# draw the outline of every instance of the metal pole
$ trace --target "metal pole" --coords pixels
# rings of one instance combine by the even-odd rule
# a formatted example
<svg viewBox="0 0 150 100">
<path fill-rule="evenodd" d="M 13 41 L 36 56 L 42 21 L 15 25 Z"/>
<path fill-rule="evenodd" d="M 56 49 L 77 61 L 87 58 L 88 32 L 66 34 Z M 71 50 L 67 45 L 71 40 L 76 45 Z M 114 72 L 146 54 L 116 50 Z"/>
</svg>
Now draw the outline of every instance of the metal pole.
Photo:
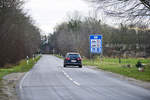
<svg viewBox="0 0 150 100">
<path fill-rule="evenodd" d="M 102 37 L 101 39 L 101 50 L 100 57 L 102 63 L 103 50 L 102 41 Z M 101 34 L 101 36 L 102 36 L 102 35 Z"/>
</svg>

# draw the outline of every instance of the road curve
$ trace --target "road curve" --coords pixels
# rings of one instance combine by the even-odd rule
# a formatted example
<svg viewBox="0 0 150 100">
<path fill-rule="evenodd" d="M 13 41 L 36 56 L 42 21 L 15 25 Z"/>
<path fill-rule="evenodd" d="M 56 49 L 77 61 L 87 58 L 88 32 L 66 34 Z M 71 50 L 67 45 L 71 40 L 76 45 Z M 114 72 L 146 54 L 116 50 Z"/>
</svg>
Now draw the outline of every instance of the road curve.
<svg viewBox="0 0 150 100">
<path fill-rule="evenodd" d="M 42 57 L 37 63 L 32 70 L 27 73 L 22 79 L 20 83 L 19 89 L 19 93 L 18 93 L 20 100 L 150 100 L 150 91 L 147 90 L 140 87 L 136 86 L 130 84 L 126 81 L 121 80 L 117 78 L 114 78 L 110 76 L 104 72 L 94 70 L 87 68 L 63 68 L 63 60 L 60 59 L 56 57 L 49 55 L 43 55 Z"/>
</svg>

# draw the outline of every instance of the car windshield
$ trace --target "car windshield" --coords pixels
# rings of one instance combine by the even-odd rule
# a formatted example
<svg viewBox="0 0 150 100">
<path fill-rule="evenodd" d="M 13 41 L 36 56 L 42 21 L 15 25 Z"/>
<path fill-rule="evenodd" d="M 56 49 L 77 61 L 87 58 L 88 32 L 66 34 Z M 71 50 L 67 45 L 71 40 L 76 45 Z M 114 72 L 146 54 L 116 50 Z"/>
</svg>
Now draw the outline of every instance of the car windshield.
<svg viewBox="0 0 150 100">
<path fill-rule="evenodd" d="M 66 57 L 73 58 L 79 58 L 81 56 L 78 54 L 70 54 Z"/>
</svg>

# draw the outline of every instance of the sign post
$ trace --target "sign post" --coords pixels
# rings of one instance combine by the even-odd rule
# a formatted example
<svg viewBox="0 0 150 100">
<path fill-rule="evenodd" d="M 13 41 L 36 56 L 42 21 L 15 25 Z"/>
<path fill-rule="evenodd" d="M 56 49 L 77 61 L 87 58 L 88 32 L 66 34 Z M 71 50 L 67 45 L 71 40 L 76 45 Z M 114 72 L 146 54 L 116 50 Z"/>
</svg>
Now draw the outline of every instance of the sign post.
<svg viewBox="0 0 150 100">
<path fill-rule="evenodd" d="M 90 35 L 90 53 L 95 54 L 101 54 L 102 56 L 102 35 L 97 34 L 95 35 Z"/>
</svg>

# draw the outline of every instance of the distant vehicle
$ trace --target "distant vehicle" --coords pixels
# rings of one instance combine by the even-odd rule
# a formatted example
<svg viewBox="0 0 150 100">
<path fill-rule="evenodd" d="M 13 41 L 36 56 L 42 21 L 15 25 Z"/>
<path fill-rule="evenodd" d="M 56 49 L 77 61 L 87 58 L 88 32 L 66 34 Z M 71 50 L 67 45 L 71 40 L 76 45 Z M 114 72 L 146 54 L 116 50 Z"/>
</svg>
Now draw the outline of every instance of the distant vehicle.
<svg viewBox="0 0 150 100">
<path fill-rule="evenodd" d="M 79 68 L 82 68 L 82 61 L 81 57 L 79 53 L 67 53 L 64 60 L 64 67 L 69 66 L 79 66 Z"/>
</svg>

